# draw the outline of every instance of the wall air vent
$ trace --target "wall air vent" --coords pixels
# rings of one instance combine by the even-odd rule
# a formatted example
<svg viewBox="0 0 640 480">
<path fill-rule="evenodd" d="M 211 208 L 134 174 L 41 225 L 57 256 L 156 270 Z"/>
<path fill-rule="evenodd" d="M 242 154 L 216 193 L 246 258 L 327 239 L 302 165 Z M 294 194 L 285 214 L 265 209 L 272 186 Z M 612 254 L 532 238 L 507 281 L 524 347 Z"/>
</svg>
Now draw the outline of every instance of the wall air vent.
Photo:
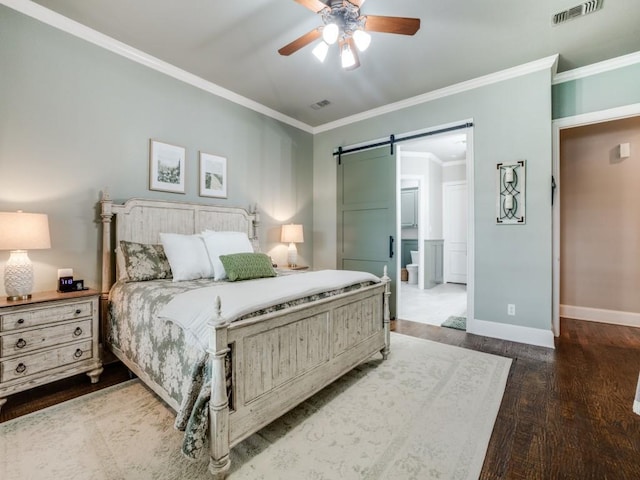
<svg viewBox="0 0 640 480">
<path fill-rule="evenodd" d="M 590 0 L 581 4 L 557 13 L 553 15 L 552 20 L 553 25 L 557 25 L 568 21 L 578 17 L 592 13 L 601 9 L 603 5 L 603 0 Z"/>
<path fill-rule="evenodd" d="M 330 101 L 325 99 L 311 105 L 309 106 L 313 109 L 318 110 L 329 105 L 331 103 Z"/>
</svg>

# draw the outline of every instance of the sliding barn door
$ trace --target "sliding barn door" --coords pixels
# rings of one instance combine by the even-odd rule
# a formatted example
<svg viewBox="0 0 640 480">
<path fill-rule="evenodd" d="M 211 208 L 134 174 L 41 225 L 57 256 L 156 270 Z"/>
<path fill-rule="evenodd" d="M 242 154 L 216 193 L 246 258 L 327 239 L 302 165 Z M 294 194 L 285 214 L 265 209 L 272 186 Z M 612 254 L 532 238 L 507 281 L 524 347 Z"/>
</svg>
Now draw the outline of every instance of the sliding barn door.
<svg viewBox="0 0 640 480">
<path fill-rule="evenodd" d="M 339 269 L 367 271 L 381 277 L 385 266 L 392 281 L 391 316 L 395 319 L 396 291 L 396 256 L 399 246 L 396 242 L 396 164 L 395 155 L 391 155 L 389 146 L 345 155 L 338 166 L 337 230 L 338 238 L 337 264 Z"/>
</svg>

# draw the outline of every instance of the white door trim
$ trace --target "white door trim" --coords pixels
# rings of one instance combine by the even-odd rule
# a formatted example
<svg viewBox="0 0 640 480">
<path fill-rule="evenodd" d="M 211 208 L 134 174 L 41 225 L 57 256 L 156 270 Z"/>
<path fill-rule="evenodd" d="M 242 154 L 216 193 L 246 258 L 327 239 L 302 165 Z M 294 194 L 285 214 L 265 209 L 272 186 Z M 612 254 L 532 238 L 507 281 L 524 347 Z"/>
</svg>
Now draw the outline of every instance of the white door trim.
<svg viewBox="0 0 640 480">
<path fill-rule="evenodd" d="M 428 181 L 426 181 L 425 175 L 411 174 L 400 174 L 400 182 L 403 180 L 417 180 L 419 185 L 418 198 L 418 246 L 419 258 L 418 289 L 424 289 L 424 248 L 425 226 L 430 220 L 427 213 L 424 210 L 424 206 L 428 197 Z M 397 246 L 398 256 L 398 271 L 401 272 L 402 244 L 402 229 L 400 226 L 400 232 L 399 241 Z M 403 156 L 401 146 L 397 146 L 399 162 L 401 164 Z M 398 209 L 397 218 L 401 219 L 401 200 L 397 200 Z"/>
<path fill-rule="evenodd" d="M 467 190 L 467 331 L 473 331 L 475 327 L 474 293 L 475 285 L 475 238 L 474 187 L 475 183 L 474 170 L 474 144 L 473 139 L 474 131 L 474 127 L 466 128 L 467 138 L 466 168 Z"/>
<path fill-rule="evenodd" d="M 559 336 L 560 332 L 560 214 L 560 194 L 561 190 L 560 167 L 560 133 L 562 129 L 616 120 L 640 115 L 640 103 L 630 105 L 558 119 L 552 122 L 552 134 L 553 149 L 552 153 L 553 165 L 552 170 L 556 185 L 556 191 L 554 197 L 552 219 L 553 240 L 552 257 L 552 329 L 555 336 Z"/>
</svg>

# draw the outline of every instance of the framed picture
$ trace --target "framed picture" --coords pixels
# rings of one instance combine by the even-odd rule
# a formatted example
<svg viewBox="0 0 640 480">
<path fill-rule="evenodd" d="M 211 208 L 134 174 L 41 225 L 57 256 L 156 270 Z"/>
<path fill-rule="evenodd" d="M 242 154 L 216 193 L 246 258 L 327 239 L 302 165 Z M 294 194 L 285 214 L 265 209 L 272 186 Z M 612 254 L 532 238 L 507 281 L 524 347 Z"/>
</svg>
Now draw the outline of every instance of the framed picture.
<svg viewBox="0 0 640 480">
<path fill-rule="evenodd" d="M 177 193 L 185 193 L 185 166 L 186 148 L 150 139 L 150 173 L 149 186 L 150 190 L 154 190 Z"/>
<path fill-rule="evenodd" d="M 199 195 L 207 197 L 227 198 L 227 185 L 228 181 L 227 174 L 227 159 L 223 157 L 202 152 L 200 152 L 200 184 Z"/>
</svg>

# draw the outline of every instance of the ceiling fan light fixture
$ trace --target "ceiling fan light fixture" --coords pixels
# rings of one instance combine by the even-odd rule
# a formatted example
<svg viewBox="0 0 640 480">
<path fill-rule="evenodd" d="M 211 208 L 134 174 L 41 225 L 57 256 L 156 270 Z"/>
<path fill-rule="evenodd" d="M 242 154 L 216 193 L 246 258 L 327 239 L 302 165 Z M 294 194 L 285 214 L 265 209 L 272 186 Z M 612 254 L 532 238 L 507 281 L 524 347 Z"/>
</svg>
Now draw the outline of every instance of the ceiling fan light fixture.
<svg viewBox="0 0 640 480">
<path fill-rule="evenodd" d="M 322 64 L 326 58 L 329 49 L 329 45 L 324 41 L 321 41 L 312 51 L 313 54 Z"/>
<path fill-rule="evenodd" d="M 339 34 L 339 26 L 334 23 L 328 23 L 323 29 L 322 33 L 323 39 L 328 45 L 332 45 L 337 41 Z"/>
<path fill-rule="evenodd" d="M 357 48 L 360 52 L 364 52 L 369 46 L 371 42 L 371 35 L 364 31 L 359 29 L 354 32 L 352 36 Z"/>
<path fill-rule="evenodd" d="M 355 57 L 351 49 L 347 43 L 342 47 L 341 54 L 341 64 L 342 68 L 347 69 L 353 67 L 356 63 Z"/>
</svg>

